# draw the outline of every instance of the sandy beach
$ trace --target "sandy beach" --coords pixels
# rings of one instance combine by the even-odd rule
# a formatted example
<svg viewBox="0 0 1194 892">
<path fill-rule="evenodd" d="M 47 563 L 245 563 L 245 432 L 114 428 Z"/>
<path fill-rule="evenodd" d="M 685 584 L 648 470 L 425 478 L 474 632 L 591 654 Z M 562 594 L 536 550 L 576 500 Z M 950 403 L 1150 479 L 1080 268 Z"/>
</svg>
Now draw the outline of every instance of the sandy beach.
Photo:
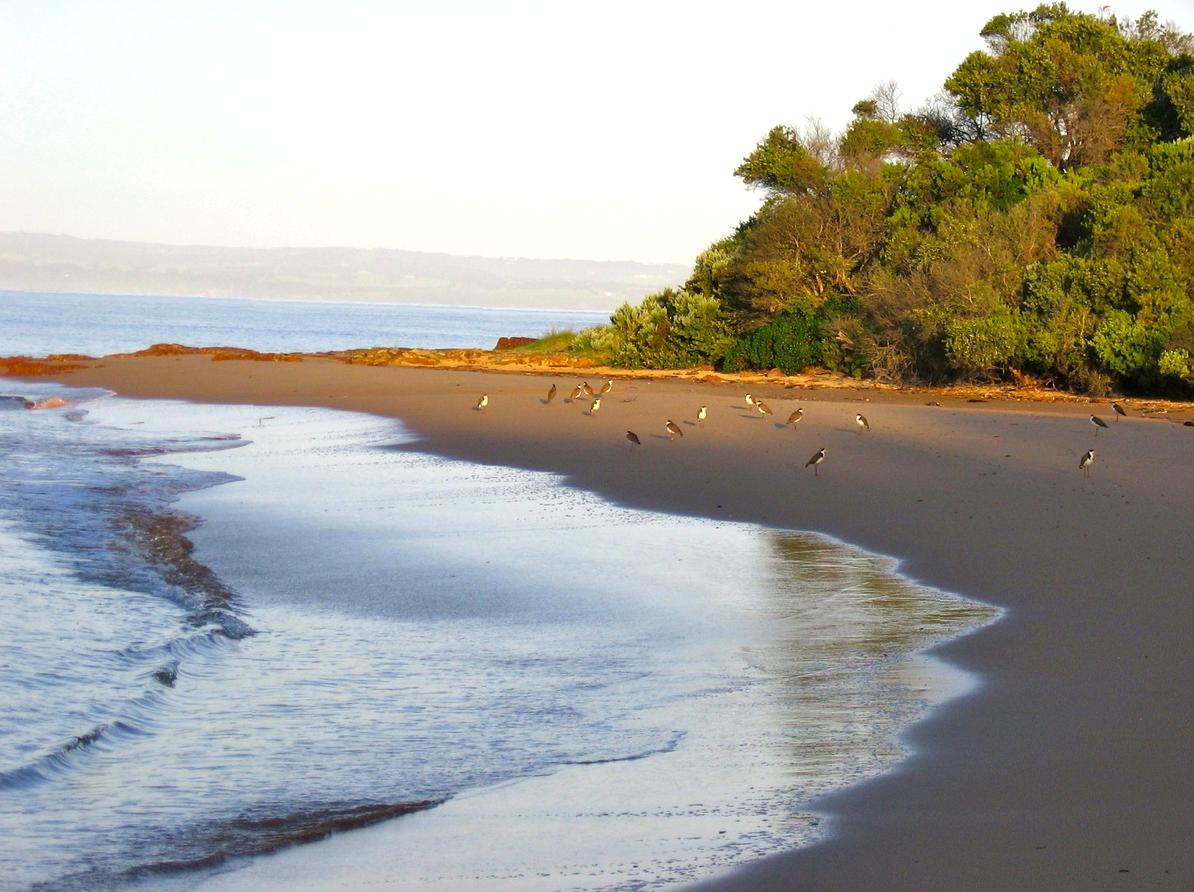
<svg viewBox="0 0 1194 892">
<path fill-rule="evenodd" d="M 1191 414 L 1151 418 L 1114 419 L 1108 404 L 967 403 L 964 399 L 860 390 L 803 391 L 774 384 L 749 385 L 775 412 L 766 418 L 744 403 L 742 385 L 666 379 L 619 378 L 597 414 L 564 399 L 577 376 L 348 365 L 324 359 L 285 363 L 221 361 L 185 356 L 102 359 L 61 377 L 64 384 L 104 386 L 129 397 L 272 405 L 323 406 L 398 417 L 421 438 L 418 450 L 471 461 L 561 473 L 574 485 L 629 506 L 824 533 L 903 560 L 902 570 L 915 579 L 1008 609 L 1003 621 L 939 649 L 936 653 L 984 678 L 980 690 L 933 713 L 907 735 L 913 754 L 895 771 L 817 802 L 830 830 L 826 842 L 763 861 L 704 887 L 720 889 L 1113 889 L 1194 887 L 1194 760 L 1194 674 L 1191 534 L 1194 530 L 1194 429 L 1173 423 Z M 1088 478 L 1078 470 L 1079 457 L 1092 446 L 1097 454 Z M 817 477 L 804 463 L 822 446 L 828 453 Z M 670 443 L 663 424 L 672 418 L 686 436 Z M 798 404 L 806 415 L 794 429 L 781 423 Z M 870 432 L 855 428 L 855 412 L 868 416 Z M 543 400 L 552 381 L 561 393 L 550 406 Z M 1091 411 L 1110 423 L 1096 437 Z M 487 410 L 473 410 L 482 392 L 491 396 Z M 708 405 L 708 422 L 695 425 L 699 406 Z M 625 431 L 637 431 L 642 447 L 627 443 Z"/>
</svg>

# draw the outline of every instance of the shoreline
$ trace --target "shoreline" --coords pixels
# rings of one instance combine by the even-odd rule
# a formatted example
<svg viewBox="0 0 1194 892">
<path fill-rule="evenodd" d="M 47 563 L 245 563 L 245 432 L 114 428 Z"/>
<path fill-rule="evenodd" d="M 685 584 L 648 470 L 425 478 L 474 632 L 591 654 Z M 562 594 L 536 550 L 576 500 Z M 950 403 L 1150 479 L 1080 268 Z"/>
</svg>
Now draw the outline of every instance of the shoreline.
<svg viewBox="0 0 1194 892">
<path fill-rule="evenodd" d="M 325 406 L 399 417 L 420 437 L 418 450 L 473 461 L 561 473 L 570 484 L 630 506 L 821 533 L 900 560 L 900 572 L 920 582 L 1006 608 L 1002 621 L 930 651 L 986 681 L 976 692 L 928 715 L 903 738 L 912 753 L 892 772 L 818 801 L 835 832 L 821 844 L 769 858 L 701 888 L 1118 888 L 1145 883 L 1188 889 L 1194 868 L 1186 843 L 1194 828 L 1194 770 L 1186 753 L 1194 722 L 1188 695 L 1194 674 L 1188 643 L 1194 611 L 1186 595 L 1194 566 L 1186 552 L 1194 513 L 1191 430 L 1132 417 L 1093 438 L 1086 403 L 925 407 L 922 394 L 869 401 L 870 434 L 856 434 L 849 422 L 871 392 L 807 391 L 751 382 L 782 416 L 798 398 L 808 414 L 797 430 L 780 430 L 742 404 L 740 386 L 669 378 L 620 378 L 600 415 L 589 417 L 576 405 L 541 405 L 548 380 L 567 382 L 594 370 L 567 369 L 540 375 L 350 365 L 324 360 L 285 363 L 211 362 L 202 356 L 102 360 L 59 378 L 67 385 L 96 384 L 132 397 Z M 663 418 L 687 419 L 702 402 L 710 405 L 710 422 L 670 444 L 661 431 Z M 801 468 L 809 453 L 826 444 L 831 450 L 818 478 Z M 1088 481 L 1077 470 L 1077 457 L 1093 444 L 1100 456 Z M 622 437 L 625 428 L 640 430 L 645 447 L 632 458 Z M 490 410 L 475 413 L 471 407 L 482 390 L 492 394 Z"/>
</svg>

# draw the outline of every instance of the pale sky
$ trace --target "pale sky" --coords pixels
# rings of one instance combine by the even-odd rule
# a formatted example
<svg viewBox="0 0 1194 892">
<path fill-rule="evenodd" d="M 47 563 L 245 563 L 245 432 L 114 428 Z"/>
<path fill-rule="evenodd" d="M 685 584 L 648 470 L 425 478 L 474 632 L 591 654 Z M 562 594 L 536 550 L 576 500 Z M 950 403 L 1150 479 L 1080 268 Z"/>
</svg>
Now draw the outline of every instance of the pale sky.
<svg viewBox="0 0 1194 892">
<path fill-rule="evenodd" d="M 983 46 L 977 32 L 993 14 L 1036 6 L 1036 2 L 934 0 L 818 2 L 521 2 L 317 0 L 104 0 L 0 0 L 0 229 L 182 244 L 376 247 L 496 256 L 637 260 L 685 263 L 751 213 L 760 200 L 731 173 L 773 124 L 801 124 L 812 116 L 837 129 L 848 123 L 850 107 L 883 80 L 895 80 L 909 109 L 930 97 L 967 53 Z M 1194 32 L 1194 0 L 1127 0 L 1111 7 L 1123 17 L 1151 9 Z M 1096 2 L 1071 2 L 1071 9 L 1096 10 Z"/>
</svg>

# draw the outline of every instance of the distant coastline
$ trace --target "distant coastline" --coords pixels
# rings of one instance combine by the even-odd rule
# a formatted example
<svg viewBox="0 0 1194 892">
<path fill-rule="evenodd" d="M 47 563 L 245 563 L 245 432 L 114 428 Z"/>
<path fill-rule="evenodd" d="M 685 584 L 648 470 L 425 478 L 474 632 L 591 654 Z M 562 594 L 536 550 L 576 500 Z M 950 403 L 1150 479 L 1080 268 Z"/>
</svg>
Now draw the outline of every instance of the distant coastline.
<svg viewBox="0 0 1194 892">
<path fill-rule="evenodd" d="M 0 234 L 0 290 L 48 293 L 72 293 L 175 297 L 199 297 L 495 308 L 592 310 L 607 311 L 626 301 L 636 302 L 650 292 L 681 283 L 690 271 L 683 265 L 633 262 L 479 257 L 384 249 L 326 248 L 247 248 L 171 245 L 77 238 L 64 235 L 10 232 Z"/>
</svg>

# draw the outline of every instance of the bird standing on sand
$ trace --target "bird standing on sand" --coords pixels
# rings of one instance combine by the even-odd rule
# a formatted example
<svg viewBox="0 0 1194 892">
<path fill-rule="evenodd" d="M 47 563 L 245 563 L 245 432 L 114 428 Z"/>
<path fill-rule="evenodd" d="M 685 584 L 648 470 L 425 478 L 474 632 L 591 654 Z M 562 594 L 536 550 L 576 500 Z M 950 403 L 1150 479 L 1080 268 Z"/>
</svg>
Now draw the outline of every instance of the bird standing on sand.
<svg viewBox="0 0 1194 892">
<path fill-rule="evenodd" d="M 669 441 L 674 440 L 675 436 L 683 437 L 683 432 L 679 426 L 675 422 L 668 420 L 665 427 L 669 435 Z"/>
<path fill-rule="evenodd" d="M 583 386 L 579 384 L 572 390 L 570 396 L 570 400 L 574 401 L 578 399 L 583 393 Z"/>
<path fill-rule="evenodd" d="M 489 396 L 486 392 L 480 398 L 475 407 L 475 410 L 483 410 L 488 406 L 489 402 Z"/>
<path fill-rule="evenodd" d="M 625 435 L 627 440 L 634 446 L 641 446 L 641 440 L 635 432 L 627 430 Z"/>
<path fill-rule="evenodd" d="M 608 379 L 602 386 L 600 390 L 599 395 L 604 395 L 609 393 L 612 391 L 613 383 L 612 379 Z"/>
<path fill-rule="evenodd" d="M 745 400 L 747 404 L 753 406 L 755 405 L 755 401 L 751 393 L 747 393 L 745 396 Z"/>
<path fill-rule="evenodd" d="M 586 381 L 581 384 L 582 391 L 585 395 L 590 397 L 594 397 L 594 391 L 592 387 Z"/>
<path fill-rule="evenodd" d="M 1121 416 L 1126 417 L 1126 411 L 1121 404 L 1112 401 L 1111 406 L 1115 414 L 1116 421 L 1118 422 Z"/>
<path fill-rule="evenodd" d="M 774 414 L 767 404 L 761 400 L 755 400 L 755 408 L 762 414 L 766 416 Z"/>
<path fill-rule="evenodd" d="M 802 420 L 804 412 L 803 408 L 798 408 L 789 415 L 786 423 L 795 427 L 796 424 Z"/>
<path fill-rule="evenodd" d="M 856 414 L 855 418 L 855 422 L 859 429 L 860 433 L 864 430 L 869 432 L 870 428 L 868 420 L 861 414 Z"/>
<path fill-rule="evenodd" d="M 827 452 L 826 448 L 820 448 L 806 463 L 805 467 L 813 466 L 815 476 L 819 476 L 818 471 L 818 466 L 825 458 Z"/>
<path fill-rule="evenodd" d="M 1087 476 L 1089 476 L 1089 469 L 1094 460 L 1095 455 L 1095 451 L 1093 448 L 1086 451 L 1080 459 L 1079 468 Z"/>
<path fill-rule="evenodd" d="M 602 401 L 600 397 L 596 397 L 593 401 L 589 411 L 589 415 L 591 416 L 595 414 L 600 410 Z"/>
<path fill-rule="evenodd" d="M 555 383 L 553 383 L 550 388 L 547 394 L 546 401 L 547 404 L 551 404 L 557 394 L 557 388 Z"/>
<path fill-rule="evenodd" d="M 1106 428 L 1108 427 L 1105 421 L 1098 417 L 1092 414 L 1090 417 L 1090 422 L 1095 428 L 1095 436 L 1097 437 L 1099 428 Z"/>
<path fill-rule="evenodd" d="M 707 406 L 702 405 L 698 411 L 697 416 L 697 420 L 698 424 L 703 424 L 707 417 Z"/>
</svg>

